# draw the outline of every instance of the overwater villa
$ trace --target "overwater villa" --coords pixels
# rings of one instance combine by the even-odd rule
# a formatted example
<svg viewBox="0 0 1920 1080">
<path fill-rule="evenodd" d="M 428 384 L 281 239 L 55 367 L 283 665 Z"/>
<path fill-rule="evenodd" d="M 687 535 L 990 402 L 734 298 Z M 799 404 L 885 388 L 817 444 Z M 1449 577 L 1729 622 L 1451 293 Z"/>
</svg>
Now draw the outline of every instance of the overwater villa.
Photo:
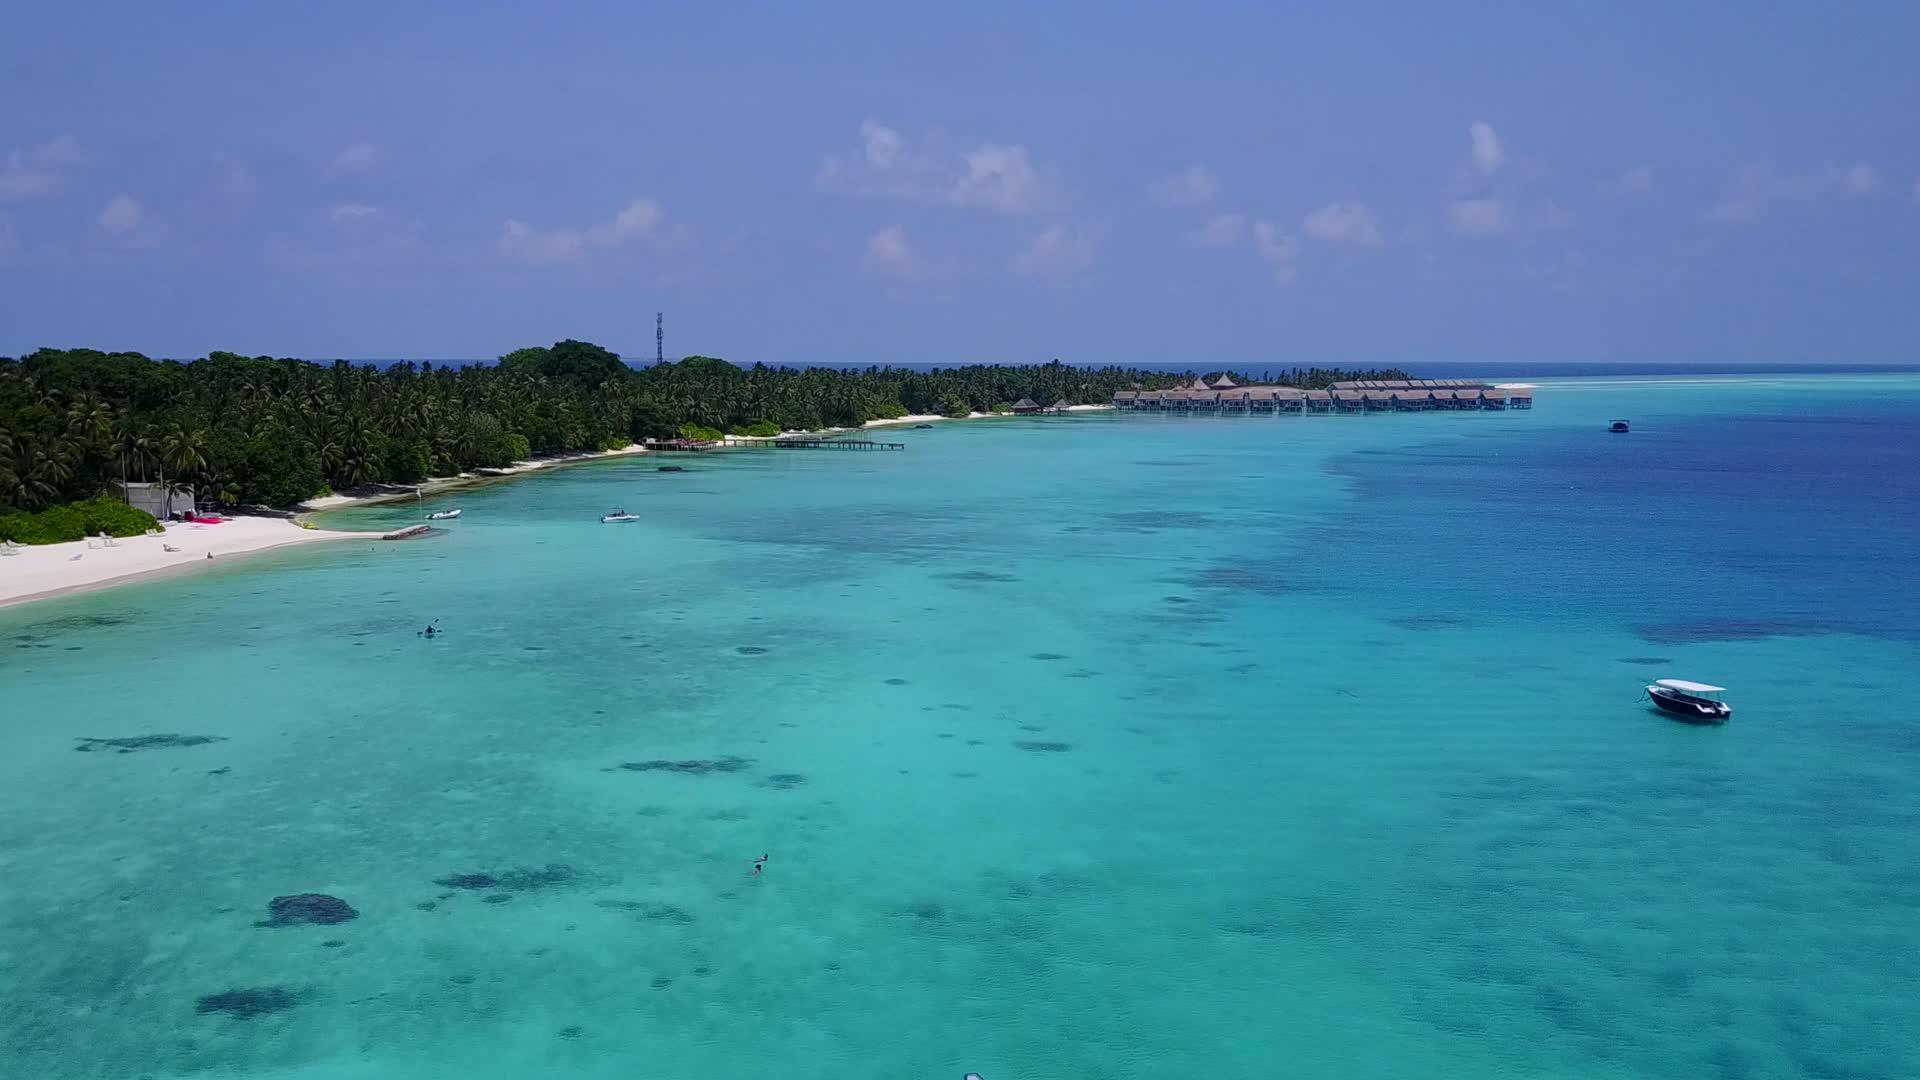
<svg viewBox="0 0 1920 1080">
<path fill-rule="evenodd" d="M 1466 411 L 1525 409 L 1532 407 L 1531 388 L 1499 387 L 1477 380 L 1466 379 L 1338 382 L 1329 389 L 1311 390 L 1280 386 L 1242 386 L 1223 376 L 1210 385 L 1198 378 L 1192 385 L 1166 390 L 1119 390 L 1112 396 L 1113 407 L 1125 411 L 1197 413 L 1346 414 L 1447 410 Z"/>
</svg>

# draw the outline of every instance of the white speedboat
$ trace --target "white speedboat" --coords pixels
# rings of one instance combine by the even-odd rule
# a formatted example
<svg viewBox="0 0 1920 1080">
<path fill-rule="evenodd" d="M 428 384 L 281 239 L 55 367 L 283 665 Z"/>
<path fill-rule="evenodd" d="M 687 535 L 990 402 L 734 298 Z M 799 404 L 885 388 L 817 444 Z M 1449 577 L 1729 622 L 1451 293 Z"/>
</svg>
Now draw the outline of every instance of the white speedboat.
<svg viewBox="0 0 1920 1080">
<path fill-rule="evenodd" d="M 1720 696 L 1726 691 L 1723 687 L 1676 679 L 1660 679 L 1646 687 L 1647 695 L 1654 705 L 1666 713 L 1691 722 L 1716 724 L 1726 722 L 1730 717 L 1731 709 Z"/>
<path fill-rule="evenodd" d="M 615 523 L 634 522 L 640 520 L 639 516 L 631 514 L 622 509 L 616 509 L 610 513 L 603 515 L 600 520 L 604 523 Z"/>
<path fill-rule="evenodd" d="M 459 518 L 463 510 L 457 508 L 434 512 L 427 515 L 427 520 L 450 520 Z"/>
</svg>

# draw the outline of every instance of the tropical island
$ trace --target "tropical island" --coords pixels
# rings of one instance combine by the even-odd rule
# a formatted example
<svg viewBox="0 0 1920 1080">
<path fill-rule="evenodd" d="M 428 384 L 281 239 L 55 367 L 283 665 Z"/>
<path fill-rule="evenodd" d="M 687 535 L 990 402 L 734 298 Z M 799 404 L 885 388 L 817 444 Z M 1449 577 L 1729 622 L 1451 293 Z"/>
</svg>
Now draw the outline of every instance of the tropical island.
<svg viewBox="0 0 1920 1080">
<path fill-rule="evenodd" d="M 68 541 L 91 535 L 132 536 L 154 527 L 154 519 L 119 501 L 129 481 L 193 487 L 204 505 L 286 507 L 334 490 L 401 485 L 539 458 L 616 450 L 647 439 L 753 436 L 859 426 L 872 421 L 920 414 L 959 417 L 1007 411 L 1016 400 L 1105 405 L 1119 389 L 1162 390 L 1191 382 L 1197 374 L 1114 367 L 969 365 L 923 371 L 900 368 L 743 367 L 707 356 L 636 368 L 597 344 L 567 339 L 551 346 L 515 349 L 491 364 L 332 364 L 220 352 L 187 362 L 87 349 L 40 349 L 16 360 L 0 358 L 0 538 L 22 544 Z M 1406 372 L 1297 369 L 1261 374 L 1263 383 L 1316 389 L 1353 378 L 1404 379 Z M 1245 372 L 1215 370 L 1245 383 Z"/>
</svg>

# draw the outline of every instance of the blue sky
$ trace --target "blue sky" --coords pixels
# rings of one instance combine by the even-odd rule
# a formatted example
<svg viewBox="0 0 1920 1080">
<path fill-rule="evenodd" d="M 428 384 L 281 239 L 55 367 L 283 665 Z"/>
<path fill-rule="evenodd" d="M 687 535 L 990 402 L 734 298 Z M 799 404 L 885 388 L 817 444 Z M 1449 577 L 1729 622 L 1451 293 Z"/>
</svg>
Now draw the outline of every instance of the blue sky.
<svg viewBox="0 0 1920 1080">
<path fill-rule="evenodd" d="M 15 3 L 0 45 L 0 351 L 84 344 L 184 357 L 215 349 L 316 357 L 480 357 L 573 335 L 650 356 L 654 311 L 667 312 L 668 350 L 752 361 L 1220 361 L 1248 364 L 1578 360 L 1920 361 L 1920 64 L 1920 6 L 1887 0 L 1838 5 L 1693 3 L 1209 4 L 724 5 L 286 4 Z"/>
</svg>

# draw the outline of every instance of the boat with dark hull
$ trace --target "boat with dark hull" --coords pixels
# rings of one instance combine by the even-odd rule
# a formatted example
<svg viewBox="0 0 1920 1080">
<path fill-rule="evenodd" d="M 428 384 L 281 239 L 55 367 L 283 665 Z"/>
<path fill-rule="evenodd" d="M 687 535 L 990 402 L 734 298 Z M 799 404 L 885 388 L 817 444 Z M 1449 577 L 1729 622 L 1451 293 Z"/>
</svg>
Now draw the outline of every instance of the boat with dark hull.
<svg viewBox="0 0 1920 1080">
<path fill-rule="evenodd" d="M 1728 722 L 1732 709 L 1719 697 L 1726 688 L 1676 679 L 1660 679 L 1645 688 L 1648 697 L 1661 711 L 1691 723 L 1718 724 Z"/>
<path fill-rule="evenodd" d="M 1629 421 L 1622 419 L 1615 419 L 1610 422 L 1608 430 L 1612 433 L 1628 433 L 1630 429 Z"/>
</svg>

